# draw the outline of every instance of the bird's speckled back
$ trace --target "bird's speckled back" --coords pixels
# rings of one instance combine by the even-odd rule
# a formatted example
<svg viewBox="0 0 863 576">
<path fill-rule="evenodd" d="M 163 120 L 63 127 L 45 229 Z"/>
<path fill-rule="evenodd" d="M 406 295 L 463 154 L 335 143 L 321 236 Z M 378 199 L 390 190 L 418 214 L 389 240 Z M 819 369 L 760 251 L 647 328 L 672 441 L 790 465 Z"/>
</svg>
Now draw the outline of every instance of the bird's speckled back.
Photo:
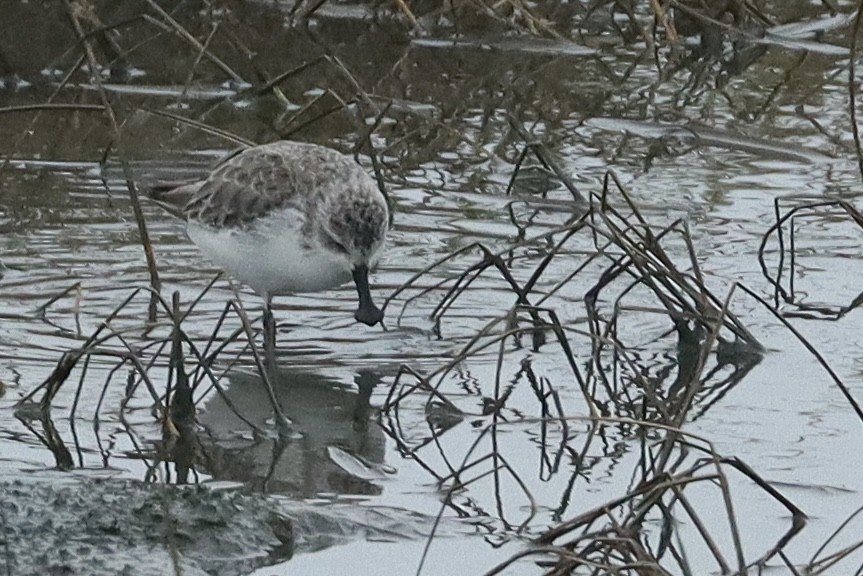
<svg viewBox="0 0 863 576">
<path fill-rule="evenodd" d="M 382 195 L 366 172 L 350 158 L 334 150 L 313 144 L 285 141 L 280 141 L 244 150 L 225 161 L 206 178 L 182 210 L 186 217 L 219 228 L 248 227 L 257 218 L 279 208 L 293 207 L 303 214 L 313 215 L 323 213 L 325 205 L 341 204 L 351 197 L 358 208 L 378 205 L 386 212 L 386 203 Z M 317 206 L 319 210 L 308 210 L 308 206 Z"/>
</svg>

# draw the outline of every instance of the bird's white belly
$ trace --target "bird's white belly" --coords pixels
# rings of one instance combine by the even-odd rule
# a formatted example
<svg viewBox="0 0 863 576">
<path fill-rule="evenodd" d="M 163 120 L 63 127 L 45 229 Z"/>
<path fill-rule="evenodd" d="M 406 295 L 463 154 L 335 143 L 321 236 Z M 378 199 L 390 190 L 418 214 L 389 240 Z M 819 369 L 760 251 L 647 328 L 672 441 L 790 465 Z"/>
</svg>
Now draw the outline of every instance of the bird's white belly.
<svg viewBox="0 0 863 576">
<path fill-rule="evenodd" d="M 220 229 L 190 220 L 187 229 L 189 237 L 199 248 L 203 254 L 238 280 L 248 285 L 259 294 L 270 295 L 291 292 L 305 292 L 326 290 L 345 283 L 351 279 L 351 271 L 347 258 L 320 247 L 317 242 L 305 242 L 301 235 L 301 216 L 293 211 L 286 211 L 264 217 L 251 230 L 233 229 Z M 312 245 L 312 249 L 304 249 L 303 245 Z"/>
</svg>

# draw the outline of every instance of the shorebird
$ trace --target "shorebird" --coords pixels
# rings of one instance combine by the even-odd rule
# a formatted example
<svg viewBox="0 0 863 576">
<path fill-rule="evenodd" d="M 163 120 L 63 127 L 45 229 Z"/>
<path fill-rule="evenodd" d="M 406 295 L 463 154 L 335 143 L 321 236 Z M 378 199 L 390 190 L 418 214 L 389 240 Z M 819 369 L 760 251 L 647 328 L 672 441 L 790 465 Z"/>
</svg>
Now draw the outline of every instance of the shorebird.
<svg viewBox="0 0 863 576">
<path fill-rule="evenodd" d="M 226 159 L 202 180 L 172 188 L 151 190 L 150 197 L 159 205 L 187 222 L 187 234 L 204 255 L 235 278 L 251 287 L 264 301 L 264 338 L 267 363 L 275 367 L 275 325 L 272 312 L 273 295 L 322 291 L 341 285 L 353 279 L 360 300 L 354 318 L 370 327 L 382 321 L 383 313 L 374 303 L 369 288 L 368 275 L 380 256 L 389 224 L 389 216 L 386 199 L 369 175 L 351 158 L 327 147 L 305 143 L 281 141 L 248 148 Z"/>
</svg>

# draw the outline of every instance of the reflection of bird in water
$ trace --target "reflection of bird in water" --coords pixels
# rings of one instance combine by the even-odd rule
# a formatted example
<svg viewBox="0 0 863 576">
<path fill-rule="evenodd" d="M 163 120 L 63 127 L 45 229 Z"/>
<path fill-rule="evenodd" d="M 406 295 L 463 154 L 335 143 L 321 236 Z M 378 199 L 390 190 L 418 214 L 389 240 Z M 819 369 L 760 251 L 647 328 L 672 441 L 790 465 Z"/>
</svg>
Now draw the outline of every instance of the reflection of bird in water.
<svg viewBox="0 0 863 576">
<path fill-rule="evenodd" d="M 372 326 L 381 321 L 384 313 L 372 302 L 367 275 L 377 262 L 388 230 L 388 210 L 385 198 L 365 171 L 350 158 L 328 148 L 312 144 L 280 141 L 243 150 L 224 161 L 203 180 L 169 189 L 156 189 L 151 192 L 152 199 L 173 214 L 186 220 L 188 235 L 204 255 L 263 297 L 265 302 L 265 344 L 268 361 L 274 362 L 275 330 L 271 305 L 273 294 L 323 291 L 354 280 L 359 298 L 356 320 Z"/>
<path fill-rule="evenodd" d="M 273 387 L 286 416 L 291 420 L 295 435 L 284 440 L 258 437 L 229 406 L 228 401 L 241 416 L 262 429 L 272 428 L 272 413 L 264 387 L 259 385 L 258 376 L 250 373 L 235 373 L 228 376 L 230 383 L 224 398 L 216 393 L 206 402 L 199 416 L 199 422 L 205 430 L 200 436 L 204 467 L 216 479 L 239 481 L 258 489 L 306 497 L 326 493 L 349 494 L 378 494 L 380 490 L 373 480 L 384 477 L 385 436 L 378 426 L 368 426 L 371 411 L 369 400 L 373 387 L 382 379 L 376 372 L 362 371 L 354 378 L 359 387 L 359 394 L 333 380 L 318 374 L 279 370 L 272 379 Z"/>
</svg>

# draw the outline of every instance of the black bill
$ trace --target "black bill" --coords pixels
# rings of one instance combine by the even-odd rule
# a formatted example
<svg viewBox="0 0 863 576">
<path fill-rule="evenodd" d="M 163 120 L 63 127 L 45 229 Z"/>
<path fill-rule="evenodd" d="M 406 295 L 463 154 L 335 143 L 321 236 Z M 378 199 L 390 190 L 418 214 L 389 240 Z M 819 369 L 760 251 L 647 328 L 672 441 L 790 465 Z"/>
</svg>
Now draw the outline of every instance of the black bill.
<svg viewBox="0 0 863 576">
<path fill-rule="evenodd" d="M 373 303 L 369 287 L 368 278 L 368 267 L 364 265 L 355 267 L 352 273 L 359 297 L 359 306 L 354 316 L 356 320 L 372 327 L 383 320 L 384 313 Z"/>
</svg>

